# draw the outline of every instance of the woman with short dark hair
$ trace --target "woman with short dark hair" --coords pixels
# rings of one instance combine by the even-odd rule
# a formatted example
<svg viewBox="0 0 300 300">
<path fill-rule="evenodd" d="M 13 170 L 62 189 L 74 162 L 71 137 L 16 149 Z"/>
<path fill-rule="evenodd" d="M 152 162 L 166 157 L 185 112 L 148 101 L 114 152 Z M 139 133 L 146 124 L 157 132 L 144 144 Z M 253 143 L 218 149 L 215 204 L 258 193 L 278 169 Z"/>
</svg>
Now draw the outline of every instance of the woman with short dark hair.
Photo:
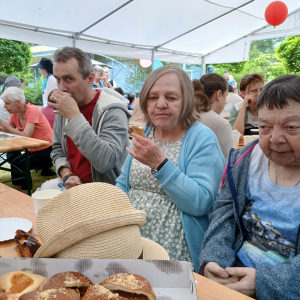
<svg viewBox="0 0 300 300">
<path fill-rule="evenodd" d="M 256 102 L 257 104 L 257 99 L 261 92 L 263 88 L 264 84 L 264 75 L 256 73 L 248 74 L 243 77 L 240 84 L 240 89 L 241 93 L 240 96 L 244 99 L 243 102 L 239 102 L 234 105 L 230 112 L 230 123 L 233 130 L 235 129 L 239 131 L 242 135 L 251 135 L 251 129 L 258 129 L 257 111 Z"/>
<path fill-rule="evenodd" d="M 259 134 L 259 139 L 238 150 L 231 151 L 223 176 L 219 194 L 210 217 L 210 224 L 203 241 L 200 258 L 200 274 L 240 292 L 250 296 L 265 300 L 294 299 L 300 299 L 299 280 L 300 257 L 299 253 L 300 247 L 300 204 L 299 200 L 300 186 L 300 76 L 296 75 L 284 75 L 267 84 L 260 95 L 257 103 Z"/>
</svg>

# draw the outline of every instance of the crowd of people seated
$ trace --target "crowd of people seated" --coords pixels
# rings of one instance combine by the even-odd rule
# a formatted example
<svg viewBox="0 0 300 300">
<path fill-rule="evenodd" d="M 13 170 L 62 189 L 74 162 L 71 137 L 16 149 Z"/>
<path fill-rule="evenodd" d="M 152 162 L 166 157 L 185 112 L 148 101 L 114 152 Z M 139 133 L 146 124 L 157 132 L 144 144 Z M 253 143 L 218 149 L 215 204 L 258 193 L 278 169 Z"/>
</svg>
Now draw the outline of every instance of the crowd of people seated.
<svg viewBox="0 0 300 300">
<path fill-rule="evenodd" d="M 138 98 L 132 93 L 124 96 L 123 89 L 115 90 L 117 84 L 109 78 L 109 70 L 97 66 L 93 68 L 89 57 L 78 48 L 66 47 L 55 51 L 53 73 L 58 85 L 49 97 L 47 105 L 57 111 L 53 131 L 44 116 L 32 105 L 26 104 L 23 91 L 17 87 L 9 87 L 2 95 L 4 106 L 11 115 L 9 122 L 0 121 L 1 131 L 45 139 L 51 143 L 50 147 L 32 150 L 30 163 L 31 167 L 37 162 L 43 161 L 41 168 L 49 168 L 52 159 L 56 166 L 57 178 L 44 183 L 41 189 L 59 189 L 63 191 L 84 183 L 102 182 L 114 185 L 126 193 L 134 209 L 146 211 L 146 221 L 140 230 L 142 237 L 154 241 L 166 250 L 171 260 L 181 260 L 191 262 L 195 272 L 237 291 L 259 299 L 299 299 L 299 277 L 300 255 L 299 232 L 300 205 L 297 201 L 300 189 L 300 75 L 281 76 L 265 84 L 263 75 L 255 73 L 245 75 L 240 82 L 240 95 L 232 97 L 232 78 L 212 73 L 191 81 L 187 73 L 179 67 L 167 65 L 152 71 L 146 79 Z M 233 128 L 244 135 L 251 134 L 250 130 L 259 128 L 259 138 L 240 149 L 233 149 Z M 133 140 L 128 144 L 128 123 L 144 125 L 144 136 L 132 132 Z M 220 115 L 226 103 L 231 103 L 230 120 L 226 120 Z M 13 161 L 22 168 L 23 158 L 22 154 Z M 13 183 L 25 189 L 25 183 L 13 179 Z"/>
</svg>

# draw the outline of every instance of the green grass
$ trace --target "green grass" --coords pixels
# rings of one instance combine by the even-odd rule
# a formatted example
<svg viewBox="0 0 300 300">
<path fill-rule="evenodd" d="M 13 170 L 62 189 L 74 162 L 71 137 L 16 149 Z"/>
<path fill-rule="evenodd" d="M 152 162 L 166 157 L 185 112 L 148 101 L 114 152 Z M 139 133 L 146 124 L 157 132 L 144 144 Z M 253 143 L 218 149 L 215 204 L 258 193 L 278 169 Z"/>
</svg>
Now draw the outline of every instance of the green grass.
<svg viewBox="0 0 300 300">
<path fill-rule="evenodd" d="M 37 173 L 35 170 L 32 170 L 31 172 L 33 187 L 32 192 L 35 192 L 37 188 L 41 187 L 41 186 L 45 181 L 56 178 L 58 177 L 56 175 L 52 176 L 41 176 L 41 171 L 40 169 Z M 10 172 L 6 171 L 0 170 L 0 182 L 4 182 L 6 183 L 3 183 L 13 188 L 14 187 L 11 181 L 10 182 L 6 182 L 4 181 L 8 181 L 11 180 L 11 176 Z M 10 166 L 5 165 L 5 167 L 10 168 Z M 55 170 L 55 167 L 52 168 Z"/>
</svg>

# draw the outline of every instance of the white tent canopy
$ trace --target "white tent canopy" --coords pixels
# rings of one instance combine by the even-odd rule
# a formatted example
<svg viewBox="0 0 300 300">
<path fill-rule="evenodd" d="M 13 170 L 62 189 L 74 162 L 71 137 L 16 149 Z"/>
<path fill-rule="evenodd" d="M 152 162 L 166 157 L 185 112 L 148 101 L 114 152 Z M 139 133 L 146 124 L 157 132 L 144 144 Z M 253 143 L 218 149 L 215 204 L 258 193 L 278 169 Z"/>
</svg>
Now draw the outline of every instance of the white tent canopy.
<svg viewBox="0 0 300 300">
<path fill-rule="evenodd" d="M 2 4 L 0 14 L 0 38 L 13 39 L 33 43 L 58 47 L 75 45 L 85 51 L 92 53 L 101 53 L 113 56 L 150 59 L 165 61 L 172 62 L 198 64 L 237 62 L 247 60 L 251 40 L 272 38 L 282 36 L 300 34 L 300 1 L 290 0 L 284 0 L 288 7 L 290 14 L 286 22 L 275 28 L 267 24 L 264 18 L 265 7 L 274 0 L 233 0 L 229 1 L 219 0 L 131 0 L 112 0 L 108 1 L 100 0 L 89 0 L 85 1 L 73 0 L 32 0 L 28 2 L 21 0 L 6 1 L 0 0 Z"/>
</svg>

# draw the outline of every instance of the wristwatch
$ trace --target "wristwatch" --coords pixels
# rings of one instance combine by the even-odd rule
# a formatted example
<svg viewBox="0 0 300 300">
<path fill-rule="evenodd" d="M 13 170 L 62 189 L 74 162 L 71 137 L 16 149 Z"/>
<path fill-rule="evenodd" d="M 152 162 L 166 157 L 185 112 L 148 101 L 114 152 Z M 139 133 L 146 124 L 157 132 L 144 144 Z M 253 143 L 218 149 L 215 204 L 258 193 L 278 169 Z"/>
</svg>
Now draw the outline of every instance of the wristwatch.
<svg viewBox="0 0 300 300">
<path fill-rule="evenodd" d="M 68 172 L 66 173 L 62 176 L 62 180 L 65 185 L 66 180 L 70 177 L 73 176 L 77 176 L 72 172 Z"/>
<path fill-rule="evenodd" d="M 169 158 L 165 158 L 165 159 L 157 168 L 153 169 L 151 169 L 151 173 L 153 176 L 157 174 L 160 169 L 167 163 L 168 159 Z"/>
</svg>

